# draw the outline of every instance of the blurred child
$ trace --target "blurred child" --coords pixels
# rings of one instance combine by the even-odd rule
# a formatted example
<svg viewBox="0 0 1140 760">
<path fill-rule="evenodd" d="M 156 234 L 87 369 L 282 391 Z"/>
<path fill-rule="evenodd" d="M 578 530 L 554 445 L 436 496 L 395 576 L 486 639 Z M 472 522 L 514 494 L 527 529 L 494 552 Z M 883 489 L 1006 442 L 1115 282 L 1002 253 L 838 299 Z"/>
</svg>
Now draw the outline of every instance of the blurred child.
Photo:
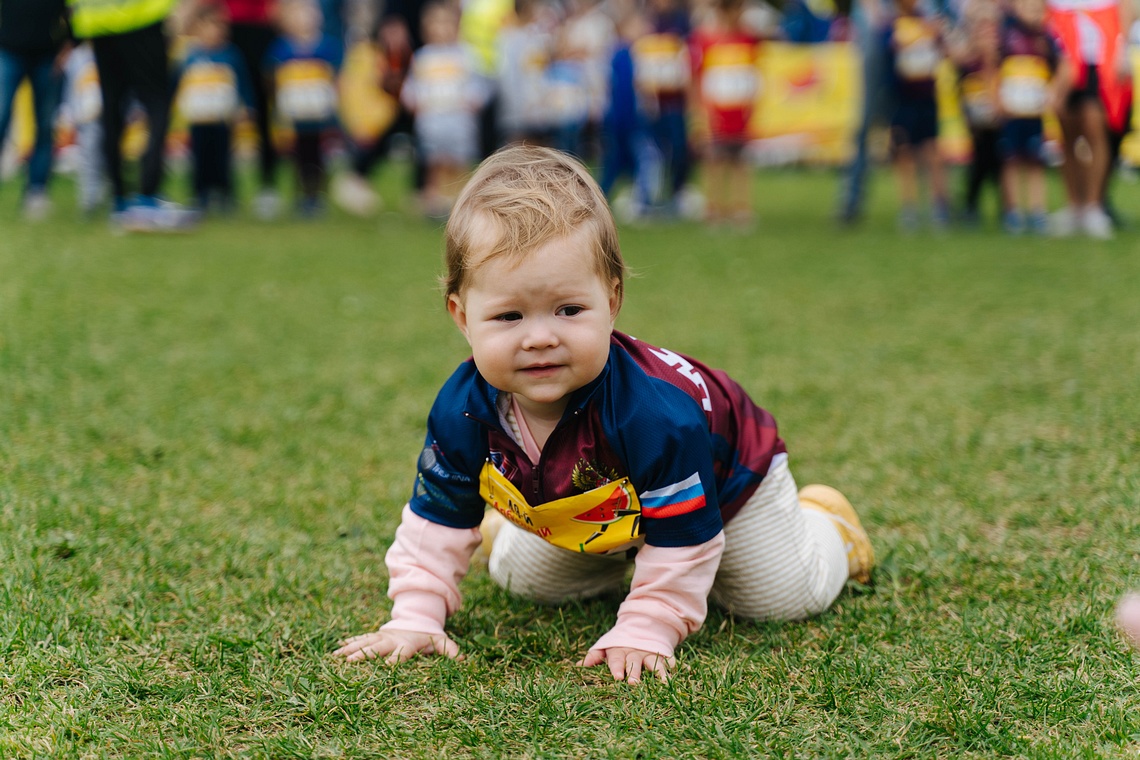
<svg viewBox="0 0 1140 760">
<path fill-rule="evenodd" d="M 458 657 L 458 646 L 445 632 L 446 620 L 461 606 L 459 583 L 482 540 L 490 543 L 489 576 L 511 593 L 546 604 L 588 598 L 622 589 L 632 560 L 633 578 L 612 628 L 589 648 L 579 666 L 606 665 L 614 679 L 637 684 L 645 672 L 667 681 L 678 645 L 702 626 L 710 599 L 741 617 L 769 620 L 801 619 L 827 610 L 851 577 L 867 583 L 874 563 L 872 546 L 852 507 L 838 490 L 818 485 L 797 489 L 775 421 L 730 376 L 683 355 L 639 341 L 613 329 L 623 300 L 625 269 L 612 216 L 598 187 L 583 166 L 558 151 L 523 146 L 504 149 L 483 163 L 464 189 L 447 224 L 445 282 L 448 312 L 471 347 L 472 358 L 462 363 L 440 391 L 429 416 L 414 489 L 387 557 L 391 619 L 377 631 L 345 640 L 334 655 L 357 661 L 378 657 L 397 664 L 419 653 Z"/>
<path fill-rule="evenodd" d="M 602 165 L 600 187 L 605 197 L 610 197 L 618 180 L 626 176 L 633 181 L 632 199 L 627 206 L 615 200 L 615 212 L 625 222 L 645 215 L 657 198 L 660 158 L 645 120 L 635 79 L 634 45 L 650 31 L 645 17 L 636 11 L 630 11 L 617 23 L 618 39 L 611 57 L 608 101 L 602 124 Z"/>
<path fill-rule="evenodd" d="M 708 218 L 714 222 L 731 222 L 747 225 L 752 222 L 751 171 L 743 153 L 749 137 L 749 124 L 758 90 L 757 60 L 760 39 L 743 24 L 743 0 L 714 0 L 715 12 L 708 23 L 697 28 L 692 35 L 691 46 L 698 97 L 708 128 L 708 142 L 704 165 Z"/>
<path fill-rule="evenodd" d="M 919 182 L 920 170 L 925 172 L 928 183 L 931 221 L 936 228 L 943 228 L 950 222 L 943 162 L 938 147 L 938 113 L 936 97 L 936 76 L 943 57 L 939 22 L 919 8 L 919 0 L 897 0 L 898 13 L 888 31 L 888 70 L 895 102 L 891 123 L 891 139 L 894 164 L 900 199 L 900 226 L 905 230 L 917 229 L 918 224 Z"/>
<path fill-rule="evenodd" d="M 954 53 L 958 74 L 959 95 L 971 140 L 971 160 L 967 171 L 962 220 L 971 227 L 979 223 L 979 204 L 982 188 L 988 180 L 999 194 L 1001 219 L 1005 218 L 1007 205 L 1003 190 L 1001 157 L 998 150 L 998 142 L 1001 131 L 1002 118 L 998 100 L 999 71 L 1001 52 L 1001 14 L 994 0 L 971 0 L 964 13 Z"/>
<path fill-rule="evenodd" d="M 555 53 L 547 69 L 545 79 L 546 107 L 551 123 L 551 145 L 562 151 L 582 158 L 582 140 L 589 120 L 590 110 L 588 83 L 583 49 L 576 47 L 571 41 L 564 26 L 556 38 Z"/>
<path fill-rule="evenodd" d="M 223 211 L 233 209 L 234 191 L 232 164 L 232 126 L 242 110 L 252 107 L 254 100 L 252 84 L 240 53 L 228 40 L 228 20 L 224 6 L 208 0 L 192 8 L 187 19 L 187 30 L 192 42 L 178 73 L 179 82 L 177 105 L 189 125 L 193 191 L 200 209 L 206 210 L 213 199 Z"/>
<path fill-rule="evenodd" d="M 586 114 L 585 123 L 580 129 L 578 150 L 581 155 L 590 161 L 599 157 L 601 123 L 607 103 L 610 60 L 617 37 L 616 26 L 611 14 L 619 13 L 612 2 L 602 2 L 598 0 L 570 0 L 567 4 L 568 14 L 562 25 L 562 43 L 578 63 L 584 95 Z"/>
<path fill-rule="evenodd" d="M 544 144 L 548 141 L 549 119 L 546 111 L 545 74 L 551 58 L 553 42 L 549 27 L 551 12 L 544 0 L 515 0 L 515 18 L 500 31 L 497 41 L 498 132 L 505 144 Z"/>
<path fill-rule="evenodd" d="M 86 41 L 71 50 L 64 68 L 66 83 L 64 107 L 74 127 L 77 160 L 76 167 L 76 186 L 78 207 L 85 216 L 92 215 L 106 200 L 108 188 L 105 177 L 102 142 L 103 136 L 101 121 L 102 100 L 96 64 L 91 44 Z"/>
<path fill-rule="evenodd" d="M 1058 59 L 1058 51 L 1052 37 L 1044 28 L 1045 16 L 1044 0 L 1012 0 L 1012 14 L 1006 23 L 1002 37 L 1000 103 L 1005 119 L 998 144 L 1004 161 L 1002 180 L 1009 206 L 1005 216 L 1004 227 L 1008 233 L 1019 234 L 1027 228 L 1035 234 L 1047 234 L 1048 228 L 1043 143 L 1043 116 L 1055 96 L 1051 95 Z M 1024 182 L 1024 196 L 1018 191 Z"/>
<path fill-rule="evenodd" d="M 649 128 L 669 175 L 669 181 L 663 198 L 668 212 L 675 212 L 681 192 L 688 180 L 690 165 L 687 124 L 687 91 L 690 85 L 690 61 L 688 53 L 688 40 L 691 30 L 688 12 L 680 0 L 651 0 L 648 7 L 651 33 L 636 41 L 633 50 L 637 86 L 643 102 Z"/>
<path fill-rule="evenodd" d="M 416 136 L 426 164 L 427 176 L 421 199 L 423 210 L 429 216 L 446 216 L 464 173 L 477 157 L 479 146 L 478 112 L 488 97 L 488 85 L 478 72 L 477 64 L 470 50 L 458 40 L 460 13 L 456 6 L 445 0 L 434 0 L 423 7 L 422 28 L 425 45 L 414 54 L 408 76 L 402 91 L 403 101 L 414 114 Z"/>
<path fill-rule="evenodd" d="M 300 189 L 299 212 L 304 216 L 314 216 L 321 211 L 321 196 L 326 176 L 324 156 L 321 142 L 323 133 L 335 124 L 337 109 L 336 77 L 342 61 L 342 49 L 336 41 L 322 35 L 322 16 L 316 0 L 281 0 L 277 11 L 282 36 L 272 45 L 268 54 L 267 68 L 273 72 L 276 85 L 276 111 L 294 130 L 294 157 Z"/>
</svg>

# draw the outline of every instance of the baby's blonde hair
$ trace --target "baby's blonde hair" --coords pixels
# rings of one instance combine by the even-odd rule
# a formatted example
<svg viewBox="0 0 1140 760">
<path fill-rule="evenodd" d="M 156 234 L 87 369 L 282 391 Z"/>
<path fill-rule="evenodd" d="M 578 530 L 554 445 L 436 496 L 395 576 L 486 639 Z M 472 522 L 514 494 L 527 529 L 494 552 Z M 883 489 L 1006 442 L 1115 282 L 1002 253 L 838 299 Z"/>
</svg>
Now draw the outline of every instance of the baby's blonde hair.
<svg viewBox="0 0 1140 760">
<path fill-rule="evenodd" d="M 515 146 L 502 149 L 483 161 L 460 194 L 446 226 L 445 271 L 442 282 L 446 297 L 461 295 L 473 271 L 489 260 L 504 257 L 517 262 L 549 241 L 581 231 L 590 245 L 596 270 L 606 283 L 614 282 L 619 305 L 623 294 L 625 266 L 621 255 L 616 227 L 604 194 L 584 166 L 566 154 L 552 149 L 529 146 Z"/>
</svg>

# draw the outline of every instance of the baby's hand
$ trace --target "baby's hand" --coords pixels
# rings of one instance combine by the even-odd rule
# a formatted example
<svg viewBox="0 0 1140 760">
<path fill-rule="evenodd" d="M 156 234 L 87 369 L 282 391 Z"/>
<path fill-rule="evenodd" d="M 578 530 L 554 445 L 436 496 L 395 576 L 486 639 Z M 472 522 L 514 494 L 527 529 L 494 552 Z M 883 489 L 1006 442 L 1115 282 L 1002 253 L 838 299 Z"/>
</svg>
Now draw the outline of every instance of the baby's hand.
<svg viewBox="0 0 1140 760">
<path fill-rule="evenodd" d="M 393 629 L 383 629 L 378 631 L 353 637 L 340 642 L 341 647 L 333 652 L 333 656 L 344 657 L 346 661 L 353 662 L 381 657 L 389 664 L 395 664 L 407 661 L 418 653 L 429 654 L 441 654 L 453 659 L 460 659 L 458 645 L 444 634 L 431 634 Z"/>
<path fill-rule="evenodd" d="M 624 647 L 613 647 L 606 649 L 598 649 L 590 650 L 582 661 L 577 664 L 583 667 L 591 667 L 605 662 L 616 681 L 624 680 L 631 684 L 640 683 L 642 670 L 654 672 L 662 683 L 667 682 L 669 678 L 669 673 L 675 665 L 675 657 L 666 657 L 658 653 Z"/>
</svg>

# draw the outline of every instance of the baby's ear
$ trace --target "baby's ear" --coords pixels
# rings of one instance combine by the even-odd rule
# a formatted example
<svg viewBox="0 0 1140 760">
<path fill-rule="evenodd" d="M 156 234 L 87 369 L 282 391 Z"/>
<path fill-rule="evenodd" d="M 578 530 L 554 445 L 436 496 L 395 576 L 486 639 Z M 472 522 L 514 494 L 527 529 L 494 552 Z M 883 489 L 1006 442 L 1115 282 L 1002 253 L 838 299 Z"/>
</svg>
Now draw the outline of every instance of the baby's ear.
<svg viewBox="0 0 1140 760">
<path fill-rule="evenodd" d="M 614 277 L 611 282 L 610 308 L 611 322 L 615 321 L 620 311 L 624 295 L 624 287 L 620 278 Z"/>
<path fill-rule="evenodd" d="M 467 323 L 467 315 L 461 299 L 458 295 L 454 293 L 448 296 L 447 307 L 449 313 L 459 330 L 469 342 Z"/>
</svg>

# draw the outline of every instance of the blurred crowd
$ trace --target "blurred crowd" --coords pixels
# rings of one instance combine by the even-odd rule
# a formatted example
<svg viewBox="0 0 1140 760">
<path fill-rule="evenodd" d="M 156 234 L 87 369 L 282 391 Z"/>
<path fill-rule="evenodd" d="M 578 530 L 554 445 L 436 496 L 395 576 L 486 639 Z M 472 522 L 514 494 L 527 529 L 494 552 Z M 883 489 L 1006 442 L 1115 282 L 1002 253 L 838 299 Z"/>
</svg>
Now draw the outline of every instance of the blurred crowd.
<svg viewBox="0 0 1140 760">
<path fill-rule="evenodd" d="M 1131 118 L 1132 0 L 843 0 L 786 0 L 778 5 L 752 0 L 3 0 L 0 4 L 0 145 L 9 131 L 15 93 L 23 80 L 30 82 L 36 136 L 26 158 L 23 214 L 33 221 L 53 212 L 49 187 L 63 123 L 68 130 L 80 210 L 87 215 L 105 213 L 123 230 L 182 230 L 247 203 L 258 217 L 319 216 L 328 199 L 354 214 L 370 215 L 381 206 L 372 174 L 398 143 L 410 147 L 415 198 L 424 215 L 444 217 L 473 163 L 505 144 L 524 142 L 553 146 L 579 156 L 594 169 L 607 196 L 624 187 L 614 209 L 628 220 L 682 216 L 747 227 L 753 223 L 752 173 L 747 155 L 761 83 L 757 61 L 765 42 L 845 42 L 859 48 L 862 64 L 862 114 L 843 179 L 837 217 L 848 224 L 862 216 L 876 128 L 888 135 L 902 230 L 979 223 L 982 189 L 992 184 L 1001 223 L 1006 232 L 1111 237 L 1119 222 L 1108 198 L 1109 181 Z M 950 65 L 973 145 L 959 201 L 954 203 L 938 143 L 940 121 L 937 82 Z M 171 123 L 184 132 L 191 192 L 188 204 L 171 203 L 164 193 Z M 249 199 L 235 193 L 234 159 L 239 128 L 254 136 L 257 190 Z M 1051 161 L 1060 165 L 1067 202 L 1050 213 L 1044 176 Z M 124 158 L 124 135 L 138 122 L 146 125 L 137 164 Z M 348 88 L 344 71 L 363 64 L 367 86 Z M 280 190 L 283 170 L 293 174 L 287 205 Z"/>
</svg>

